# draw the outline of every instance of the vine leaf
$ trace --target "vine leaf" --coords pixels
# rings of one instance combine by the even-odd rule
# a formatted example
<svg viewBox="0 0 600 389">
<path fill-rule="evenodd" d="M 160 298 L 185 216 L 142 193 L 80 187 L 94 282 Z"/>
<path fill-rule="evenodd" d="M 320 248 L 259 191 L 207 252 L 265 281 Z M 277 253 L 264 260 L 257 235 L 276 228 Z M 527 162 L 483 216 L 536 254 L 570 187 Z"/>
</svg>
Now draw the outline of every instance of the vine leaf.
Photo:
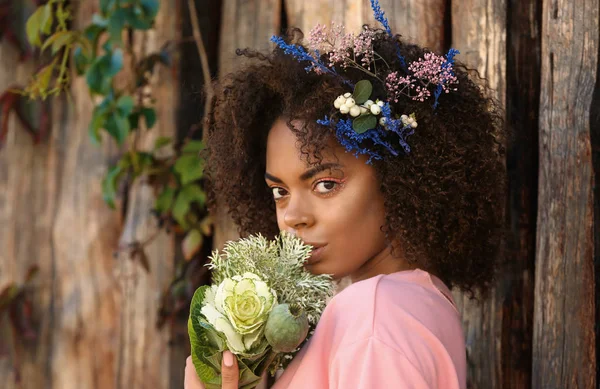
<svg viewBox="0 0 600 389">
<path fill-rule="evenodd" d="M 29 17 L 26 23 L 26 31 L 27 37 L 29 41 L 33 46 L 38 47 L 41 45 L 40 32 L 44 15 L 44 7 L 38 7 L 34 13 Z"/>
<path fill-rule="evenodd" d="M 196 154 L 188 153 L 189 154 L 184 154 L 177 159 L 174 166 L 174 170 L 179 174 L 182 185 L 185 185 L 189 183 L 199 179 L 203 177 L 204 171 L 204 163 L 202 159 Z"/>
<path fill-rule="evenodd" d="M 193 229 L 188 232 L 186 236 L 182 242 L 182 250 L 185 260 L 189 261 L 193 258 L 195 254 L 199 251 L 202 246 L 203 242 L 203 235 L 197 229 Z"/>
</svg>

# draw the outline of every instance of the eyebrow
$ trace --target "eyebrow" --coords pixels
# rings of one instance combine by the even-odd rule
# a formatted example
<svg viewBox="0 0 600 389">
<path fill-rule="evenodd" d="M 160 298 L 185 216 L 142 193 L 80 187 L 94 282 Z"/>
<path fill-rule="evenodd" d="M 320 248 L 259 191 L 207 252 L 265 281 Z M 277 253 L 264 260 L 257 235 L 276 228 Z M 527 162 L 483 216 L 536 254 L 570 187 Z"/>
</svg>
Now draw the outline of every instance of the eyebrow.
<svg viewBox="0 0 600 389">
<path fill-rule="evenodd" d="M 314 167 L 304 172 L 300 177 L 300 181 L 305 181 L 312 178 L 316 175 L 325 170 L 336 168 L 343 168 L 343 165 L 336 163 L 326 163 Z M 282 184 L 283 180 L 270 174 L 267 172 L 265 172 L 265 178 L 276 183 Z"/>
</svg>

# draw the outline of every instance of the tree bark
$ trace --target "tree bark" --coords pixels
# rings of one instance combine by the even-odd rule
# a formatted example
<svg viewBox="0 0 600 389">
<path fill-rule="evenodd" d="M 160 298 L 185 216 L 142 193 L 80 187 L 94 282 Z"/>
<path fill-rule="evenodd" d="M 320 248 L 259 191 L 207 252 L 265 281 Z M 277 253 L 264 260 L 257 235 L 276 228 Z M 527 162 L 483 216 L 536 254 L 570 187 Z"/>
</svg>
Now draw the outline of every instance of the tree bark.
<svg viewBox="0 0 600 389">
<path fill-rule="evenodd" d="M 541 90 L 540 107 L 540 160 L 538 225 L 533 345 L 533 388 L 594 388 L 596 370 L 594 324 L 594 281 L 592 224 L 593 220 L 593 173 L 590 140 L 590 105 L 597 74 L 599 34 L 599 4 L 598 0 L 588 1 L 575 0 L 571 1 L 543 1 Z"/>
</svg>

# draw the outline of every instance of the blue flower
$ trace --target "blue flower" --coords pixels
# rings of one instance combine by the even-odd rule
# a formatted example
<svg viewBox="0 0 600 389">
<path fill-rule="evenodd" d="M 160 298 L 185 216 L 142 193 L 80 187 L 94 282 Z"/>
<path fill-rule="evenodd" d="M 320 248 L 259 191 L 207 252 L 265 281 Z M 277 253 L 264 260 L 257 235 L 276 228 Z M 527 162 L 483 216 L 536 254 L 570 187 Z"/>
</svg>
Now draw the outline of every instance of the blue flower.
<svg viewBox="0 0 600 389">
<path fill-rule="evenodd" d="M 285 54 L 291 55 L 299 61 L 309 61 L 310 65 L 304 68 L 307 73 L 318 68 L 321 72 L 331 74 L 341 78 L 343 82 L 353 88 L 354 84 L 342 77 L 334 71 L 329 68 L 319 60 L 320 56 L 318 50 L 316 52 L 316 58 L 307 53 L 303 46 L 286 43 L 282 37 L 276 36 L 272 36 L 270 41 L 275 43 L 279 47 L 284 50 Z"/>
<path fill-rule="evenodd" d="M 442 69 L 447 69 L 453 66 L 454 62 L 454 57 L 461 53 L 457 49 L 451 48 L 446 55 L 446 60 L 441 66 Z M 438 100 L 442 93 L 443 89 L 443 84 L 446 80 L 442 80 L 442 83 L 438 84 L 434 93 L 434 100 L 433 109 L 435 110 L 439 104 Z M 451 74 L 454 75 L 454 73 L 451 69 Z"/>
<path fill-rule="evenodd" d="M 370 0 L 371 6 L 374 13 L 374 16 L 376 20 L 382 24 L 386 31 L 391 37 L 393 35 L 392 34 L 390 26 L 387 19 L 384 15 L 385 15 L 384 11 L 382 11 L 378 0 Z"/>
</svg>

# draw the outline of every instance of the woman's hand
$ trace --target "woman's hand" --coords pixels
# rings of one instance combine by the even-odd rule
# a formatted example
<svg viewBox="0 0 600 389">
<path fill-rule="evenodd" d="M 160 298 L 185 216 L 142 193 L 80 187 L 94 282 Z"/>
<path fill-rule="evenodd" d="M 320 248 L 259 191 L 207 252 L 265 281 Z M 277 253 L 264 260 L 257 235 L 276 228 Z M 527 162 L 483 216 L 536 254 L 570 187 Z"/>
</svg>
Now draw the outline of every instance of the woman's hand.
<svg viewBox="0 0 600 389">
<path fill-rule="evenodd" d="M 237 389 L 239 380 L 239 372 L 237 360 L 233 354 L 229 351 L 224 351 L 222 361 L 222 389 Z M 194 367 L 191 356 L 189 356 L 186 361 L 184 384 L 184 389 L 205 389 L 205 387 L 199 378 Z"/>
</svg>

